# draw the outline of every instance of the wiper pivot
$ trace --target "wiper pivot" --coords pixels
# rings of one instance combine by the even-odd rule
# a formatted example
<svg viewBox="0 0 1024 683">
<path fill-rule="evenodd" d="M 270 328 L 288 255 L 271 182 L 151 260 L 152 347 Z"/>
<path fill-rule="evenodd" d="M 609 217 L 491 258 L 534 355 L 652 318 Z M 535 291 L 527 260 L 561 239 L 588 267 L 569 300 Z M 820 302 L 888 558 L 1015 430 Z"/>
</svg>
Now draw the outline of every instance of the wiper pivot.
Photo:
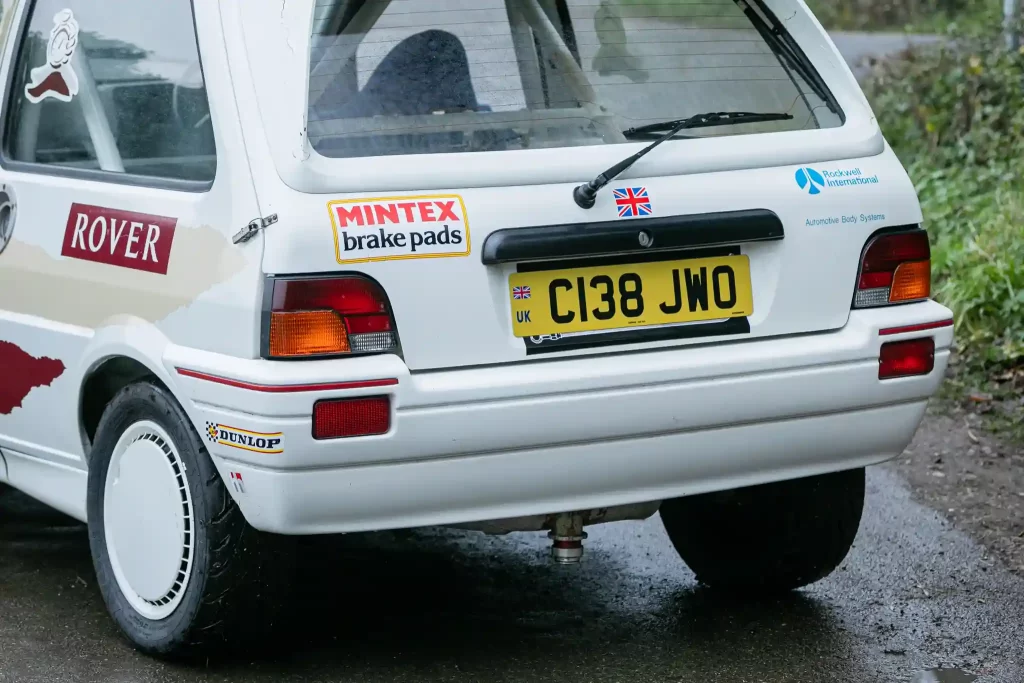
<svg viewBox="0 0 1024 683">
<path fill-rule="evenodd" d="M 785 113 L 728 112 L 711 112 L 695 115 L 687 118 L 645 125 L 623 131 L 625 137 L 648 135 L 666 131 L 651 144 L 598 175 L 595 179 L 574 188 L 573 199 L 578 206 L 585 209 L 592 208 L 595 204 L 598 191 L 660 144 L 676 135 L 679 131 L 689 128 L 694 128 L 768 121 L 792 119 L 792 115 Z"/>
</svg>

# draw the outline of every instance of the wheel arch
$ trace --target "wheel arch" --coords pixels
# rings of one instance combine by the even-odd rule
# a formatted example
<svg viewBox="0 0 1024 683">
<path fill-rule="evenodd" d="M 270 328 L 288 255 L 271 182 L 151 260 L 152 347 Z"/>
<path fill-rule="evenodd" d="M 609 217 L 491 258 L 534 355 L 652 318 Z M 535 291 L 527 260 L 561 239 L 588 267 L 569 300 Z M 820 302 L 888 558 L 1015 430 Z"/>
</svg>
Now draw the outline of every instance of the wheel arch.
<svg viewBox="0 0 1024 683">
<path fill-rule="evenodd" d="M 80 367 L 84 368 L 78 384 L 77 419 L 86 465 L 89 459 L 94 437 L 105 408 L 119 391 L 129 384 L 145 379 L 164 388 L 176 399 L 191 419 L 189 407 L 180 397 L 173 378 L 164 365 L 162 359 L 170 342 L 154 325 L 138 318 L 121 317 L 100 328 L 87 346 Z"/>
</svg>

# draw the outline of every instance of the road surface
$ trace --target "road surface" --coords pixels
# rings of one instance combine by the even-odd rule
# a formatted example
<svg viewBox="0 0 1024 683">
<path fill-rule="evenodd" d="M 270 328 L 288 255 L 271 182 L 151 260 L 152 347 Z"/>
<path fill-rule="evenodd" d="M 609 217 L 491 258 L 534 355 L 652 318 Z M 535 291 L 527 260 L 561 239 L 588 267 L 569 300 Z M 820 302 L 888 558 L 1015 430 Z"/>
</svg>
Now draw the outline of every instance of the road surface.
<svg viewBox="0 0 1024 683">
<path fill-rule="evenodd" d="M 835 31 L 829 35 L 858 79 L 865 77 L 870 70 L 868 59 L 879 59 L 898 54 L 909 47 L 930 44 L 940 40 L 939 36 L 929 35 L 912 35 L 900 33 L 870 33 Z"/>
<path fill-rule="evenodd" d="M 846 562 L 828 579 L 785 598 L 751 603 L 730 602 L 702 591 L 672 550 L 658 516 L 644 523 L 619 523 L 591 528 L 584 564 L 574 568 L 550 565 L 541 533 L 488 537 L 478 533 L 432 530 L 317 540 L 304 549 L 301 601 L 294 608 L 300 627 L 287 642 L 258 655 L 172 666 L 139 655 L 120 639 L 104 609 L 93 578 L 85 528 L 10 491 L 0 497 L 0 683 L 89 683 L 357 681 L 363 682 L 498 681 L 849 681 L 969 680 L 949 678 L 913 678 L 931 667 L 957 667 L 984 674 L 978 681 L 1024 681 L 1024 581 L 1009 574 L 934 512 L 913 502 L 898 476 L 886 466 L 869 470 L 869 496 L 858 540 Z"/>
</svg>

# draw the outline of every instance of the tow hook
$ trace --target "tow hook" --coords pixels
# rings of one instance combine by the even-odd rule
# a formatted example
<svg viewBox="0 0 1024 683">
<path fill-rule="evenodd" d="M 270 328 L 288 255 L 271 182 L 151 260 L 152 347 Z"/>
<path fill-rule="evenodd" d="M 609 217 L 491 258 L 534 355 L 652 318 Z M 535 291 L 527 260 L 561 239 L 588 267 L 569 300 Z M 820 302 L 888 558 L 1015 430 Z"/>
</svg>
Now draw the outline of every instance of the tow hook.
<svg viewBox="0 0 1024 683">
<path fill-rule="evenodd" d="M 553 529 L 548 533 L 548 537 L 552 539 L 551 556 L 554 562 L 561 564 L 579 564 L 583 554 L 583 548 L 582 541 L 588 536 L 583 529 L 583 515 L 579 513 L 563 513 L 556 516 L 554 520 Z"/>
</svg>

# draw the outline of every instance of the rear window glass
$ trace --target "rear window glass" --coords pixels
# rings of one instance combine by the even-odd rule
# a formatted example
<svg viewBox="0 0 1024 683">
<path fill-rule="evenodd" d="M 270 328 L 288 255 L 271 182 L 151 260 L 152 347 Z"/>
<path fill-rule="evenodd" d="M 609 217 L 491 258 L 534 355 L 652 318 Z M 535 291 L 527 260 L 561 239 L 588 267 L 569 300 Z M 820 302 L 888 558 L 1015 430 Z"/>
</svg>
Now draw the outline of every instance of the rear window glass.
<svg viewBox="0 0 1024 683">
<path fill-rule="evenodd" d="M 507 150 L 621 143 L 627 141 L 621 130 L 712 111 L 785 112 L 793 119 L 693 129 L 685 134 L 703 136 L 835 127 L 843 120 L 787 61 L 782 61 L 735 0 L 349 0 L 316 0 L 312 36 L 308 134 L 311 144 L 322 155 L 336 157 Z"/>
</svg>

